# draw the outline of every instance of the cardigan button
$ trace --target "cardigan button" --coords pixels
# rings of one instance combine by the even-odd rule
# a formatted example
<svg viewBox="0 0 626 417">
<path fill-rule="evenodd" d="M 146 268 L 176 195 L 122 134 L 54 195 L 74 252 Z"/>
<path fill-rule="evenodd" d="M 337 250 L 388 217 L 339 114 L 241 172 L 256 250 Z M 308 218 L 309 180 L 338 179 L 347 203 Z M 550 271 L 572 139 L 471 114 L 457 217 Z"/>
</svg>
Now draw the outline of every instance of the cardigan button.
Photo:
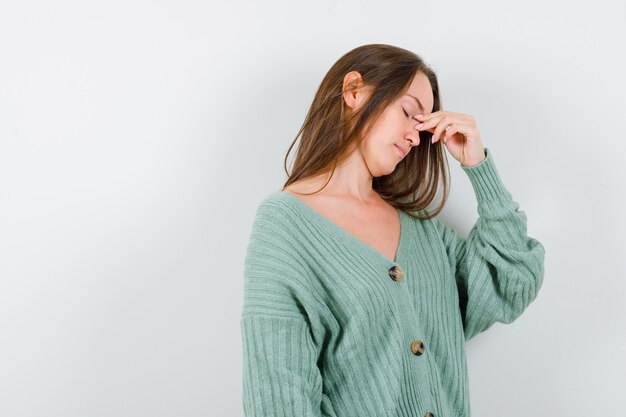
<svg viewBox="0 0 626 417">
<path fill-rule="evenodd" d="M 416 356 L 422 355 L 425 350 L 424 344 L 421 340 L 417 339 L 415 339 L 411 344 L 411 350 L 413 354 L 418 355 Z"/>
<path fill-rule="evenodd" d="M 404 275 L 404 271 L 402 269 L 399 265 L 395 265 L 389 269 L 389 274 L 391 278 L 395 281 L 399 281 L 403 279 Z"/>
</svg>

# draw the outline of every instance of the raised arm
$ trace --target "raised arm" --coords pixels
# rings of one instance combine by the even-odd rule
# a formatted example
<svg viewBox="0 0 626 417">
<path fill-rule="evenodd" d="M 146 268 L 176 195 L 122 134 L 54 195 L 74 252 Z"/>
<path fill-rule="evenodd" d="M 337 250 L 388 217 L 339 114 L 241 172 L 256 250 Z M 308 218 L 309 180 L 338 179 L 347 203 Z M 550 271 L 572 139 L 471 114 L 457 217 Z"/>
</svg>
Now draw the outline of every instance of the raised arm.
<svg viewBox="0 0 626 417">
<path fill-rule="evenodd" d="M 473 186 L 478 204 L 479 218 L 466 239 L 462 238 L 457 231 L 447 226 L 438 219 L 434 219 L 446 248 L 450 263 L 455 273 L 466 341 L 487 329 L 495 322 L 510 323 L 520 316 L 527 307 L 536 297 L 543 281 L 545 250 L 541 243 L 527 235 L 527 218 L 502 183 L 489 150 L 485 149 L 487 157 L 480 164 L 469 167 L 462 166 Z"/>
</svg>

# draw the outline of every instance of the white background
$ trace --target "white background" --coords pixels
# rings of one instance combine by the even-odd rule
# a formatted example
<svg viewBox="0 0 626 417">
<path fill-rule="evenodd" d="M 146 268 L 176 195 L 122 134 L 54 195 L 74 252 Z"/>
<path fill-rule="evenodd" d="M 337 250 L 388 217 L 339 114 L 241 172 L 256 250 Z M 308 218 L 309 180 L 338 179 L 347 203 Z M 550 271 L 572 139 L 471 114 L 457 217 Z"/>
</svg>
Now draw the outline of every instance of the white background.
<svg viewBox="0 0 626 417">
<path fill-rule="evenodd" d="M 269 193 L 278 190 L 286 179 L 282 162 L 325 73 L 340 56 L 363 43 L 388 43 L 418 53 L 438 74 L 445 109 L 473 115 L 507 188 L 528 216 L 528 233 L 546 246 L 545 281 L 538 297 L 514 324 L 496 325 L 467 343 L 473 417 L 626 415 L 625 235 L 626 147 L 623 133 L 625 105 L 624 6 L 616 1 L 433 2 L 299 1 L 232 2 L 119 0 L 102 2 L 66 1 L 0 2 L 0 416 L 34 416 L 242 416 L 240 318 L 244 253 L 256 206 Z M 466 236 L 477 218 L 476 201 L 469 181 L 451 155 L 452 193 L 441 218 Z"/>
</svg>

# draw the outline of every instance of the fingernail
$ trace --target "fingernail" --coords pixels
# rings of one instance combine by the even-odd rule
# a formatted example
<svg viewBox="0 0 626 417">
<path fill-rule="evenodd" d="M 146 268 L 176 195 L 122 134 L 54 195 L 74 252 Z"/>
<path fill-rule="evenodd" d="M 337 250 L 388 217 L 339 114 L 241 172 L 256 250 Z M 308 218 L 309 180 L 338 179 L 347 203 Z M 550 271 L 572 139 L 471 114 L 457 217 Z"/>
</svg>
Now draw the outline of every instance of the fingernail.
<svg viewBox="0 0 626 417">
<path fill-rule="evenodd" d="M 423 123 L 422 123 L 415 125 L 415 129 L 418 129 L 423 127 Z"/>
<path fill-rule="evenodd" d="M 415 116 L 416 118 L 420 118 L 425 117 L 421 114 Z"/>
</svg>

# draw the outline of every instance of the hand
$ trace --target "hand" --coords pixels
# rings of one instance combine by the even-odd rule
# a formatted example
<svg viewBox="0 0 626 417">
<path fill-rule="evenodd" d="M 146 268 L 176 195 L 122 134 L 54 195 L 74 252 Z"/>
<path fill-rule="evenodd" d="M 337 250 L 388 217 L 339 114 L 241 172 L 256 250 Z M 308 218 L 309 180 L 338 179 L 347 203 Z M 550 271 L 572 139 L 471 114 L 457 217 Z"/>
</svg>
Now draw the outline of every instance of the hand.
<svg viewBox="0 0 626 417">
<path fill-rule="evenodd" d="M 451 155 L 456 159 L 464 166 L 472 166 L 476 165 L 485 159 L 486 156 L 474 116 L 440 110 L 429 114 L 413 116 L 416 120 L 420 121 L 421 126 L 417 125 L 415 128 L 420 131 L 427 130 L 425 131 L 433 132 L 432 143 L 436 142 L 441 138 Z"/>
</svg>

